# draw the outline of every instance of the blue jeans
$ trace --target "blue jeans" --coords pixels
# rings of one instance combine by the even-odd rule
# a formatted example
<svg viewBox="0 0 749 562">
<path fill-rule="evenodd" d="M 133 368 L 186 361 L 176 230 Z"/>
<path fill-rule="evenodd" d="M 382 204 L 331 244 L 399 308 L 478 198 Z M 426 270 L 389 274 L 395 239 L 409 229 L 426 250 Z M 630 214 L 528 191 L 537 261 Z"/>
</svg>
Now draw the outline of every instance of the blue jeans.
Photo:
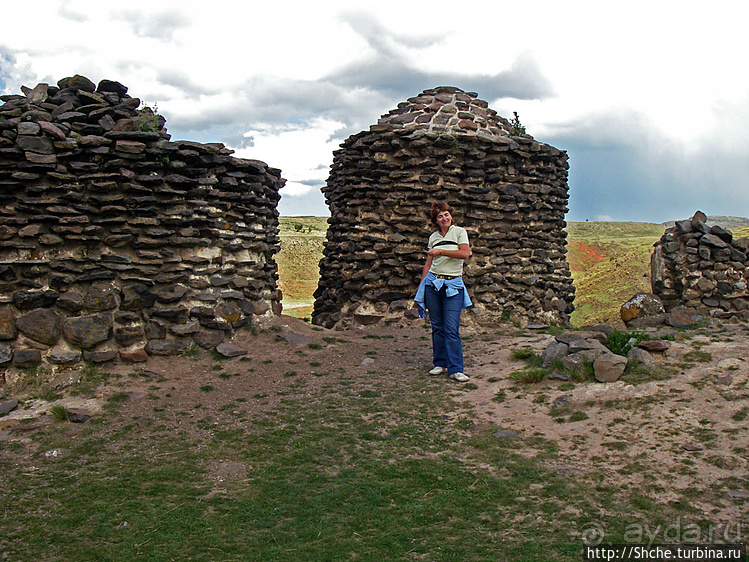
<svg viewBox="0 0 749 562">
<path fill-rule="evenodd" d="M 425 287 L 425 304 L 428 311 L 432 330 L 433 358 L 433 364 L 447 369 L 449 375 L 458 372 L 463 372 L 463 359 L 462 344 L 459 333 L 460 319 L 464 298 L 462 288 L 457 295 L 447 298 L 445 286 L 439 292 L 428 283 Z"/>
</svg>

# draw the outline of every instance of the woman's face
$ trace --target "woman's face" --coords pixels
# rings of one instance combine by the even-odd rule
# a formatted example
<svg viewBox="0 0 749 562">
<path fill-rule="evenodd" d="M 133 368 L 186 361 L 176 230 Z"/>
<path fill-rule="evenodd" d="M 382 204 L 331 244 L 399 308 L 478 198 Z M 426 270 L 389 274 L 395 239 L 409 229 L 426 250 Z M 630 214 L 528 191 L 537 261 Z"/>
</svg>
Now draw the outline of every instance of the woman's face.
<svg viewBox="0 0 749 562">
<path fill-rule="evenodd" d="M 448 211 L 440 211 L 436 216 L 436 221 L 439 228 L 443 231 L 447 230 L 450 226 L 452 222 L 452 214 Z"/>
</svg>

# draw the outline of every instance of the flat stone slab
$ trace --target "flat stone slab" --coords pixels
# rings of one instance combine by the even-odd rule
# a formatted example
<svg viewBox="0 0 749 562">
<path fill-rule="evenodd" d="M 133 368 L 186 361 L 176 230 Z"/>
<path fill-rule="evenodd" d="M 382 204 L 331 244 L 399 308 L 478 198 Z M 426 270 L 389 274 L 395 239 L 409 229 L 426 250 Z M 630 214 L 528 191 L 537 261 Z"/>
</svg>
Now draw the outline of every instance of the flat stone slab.
<svg viewBox="0 0 749 562">
<path fill-rule="evenodd" d="M 284 334 L 281 334 L 281 337 L 290 344 L 295 345 L 307 345 L 312 342 L 309 337 L 298 334 L 292 333 L 288 333 Z"/>
<path fill-rule="evenodd" d="M 221 343 L 216 347 L 216 351 L 220 354 L 225 357 L 231 358 L 236 357 L 247 355 L 248 351 L 240 347 L 230 343 Z"/>
<path fill-rule="evenodd" d="M 557 342 L 564 343 L 568 345 L 572 342 L 578 340 L 597 340 L 602 343 L 606 342 L 607 336 L 604 332 L 583 330 L 579 331 L 574 331 L 566 332 L 555 337 Z"/>
<path fill-rule="evenodd" d="M 650 352 L 660 352 L 668 350 L 670 346 L 670 342 L 665 340 L 644 340 L 639 343 L 638 346 L 640 348 Z"/>
<path fill-rule="evenodd" d="M 18 407 L 18 402 L 15 400 L 4 400 L 0 402 L 0 414 L 7 414 L 14 410 Z"/>
<path fill-rule="evenodd" d="M 71 423 L 84 423 L 91 418 L 91 414 L 85 411 L 77 411 L 70 410 L 68 413 L 68 418 Z"/>
</svg>

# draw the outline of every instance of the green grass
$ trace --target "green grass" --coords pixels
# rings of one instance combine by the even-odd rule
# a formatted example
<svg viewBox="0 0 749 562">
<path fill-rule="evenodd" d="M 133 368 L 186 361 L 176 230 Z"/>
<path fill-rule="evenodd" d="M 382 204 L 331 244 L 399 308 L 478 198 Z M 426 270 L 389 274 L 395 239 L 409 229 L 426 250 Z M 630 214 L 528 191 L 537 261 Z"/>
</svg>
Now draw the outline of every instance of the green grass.
<svg viewBox="0 0 749 562">
<path fill-rule="evenodd" d="M 683 359 L 689 362 L 708 362 L 712 361 L 712 355 L 711 353 L 698 350 L 693 350 L 684 354 Z"/>
<path fill-rule="evenodd" d="M 572 322 L 576 325 L 607 323 L 614 326 L 622 325 L 619 315 L 620 306 L 638 292 L 650 292 L 649 265 L 652 246 L 664 233 L 665 227 L 660 224 L 627 222 L 569 222 L 566 229 L 568 234 L 567 257 L 576 289 Z"/>
<path fill-rule="evenodd" d="M 527 360 L 533 357 L 535 353 L 533 349 L 529 347 L 522 347 L 524 348 L 515 349 L 511 350 L 510 357 L 516 360 Z"/>
<path fill-rule="evenodd" d="M 68 421 L 68 413 L 67 409 L 63 406 L 58 404 L 53 406 L 50 410 L 50 413 L 55 421 L 59 422 Z"/>
<path fill-rule="evenodd" d="M 544 368 L 527 368 L 510 374 L 511 379 L 522 384 L 534 384 L 542 381 L 548 374 L 549 370 Z"/>
<path fill-rule="evenodd" d="M 649 340 L 650 336 L 649 335 L 639 331 L 627 331 L 615 330 L 610 334 L 608 335 L 605 345 L 609 349 L 614 353 L 619 355 L 626 356 L 629 350 L 636 346 L 642 341 Z"/>
<path fill-rule="evenodd" d="M 571 479 L 548 468 L 559 456 L 559 446 L 534 434 L 499 439 L 490 432 L 472 431 L 473 418 L 450 400 L 450 387 L 426 377 L 393 379 L 397 385 L 382 385 L 370 380 L 358 386 L 343 372 L 321 388 L 319 400 L 284 399 L 250 423 L 237 424 L 232 413 L 242 402 L 222 403 L 226 420 L 200 406 L 185 408 L 180 423 L 193 423 L 198 435 L 176 438 L 161 409 L 148 421 L 129 419 L 127 393 L 113 394 L 107 409 L 70 436 L 66 425 L 52 424 L 34 432 L 24 462 L 16 444 L 0 442 L 0 469 L 4 488 L 14 492 L 0 495 L 0 510 L 4 515 L 0 549 L 12 560 L 36 559 L 42 551 L 47 560 L 369 560 L 460 560 L 579 561 L 580 528 L 602 503 L 612 515 L 599 517 L 612 531 L 621 527 L 617 514 L 631 512 L 626 491 L 616 488 L 592 494 L 600 475 L 594 470 Z M 211 469 L 227 460 L 249 467 L 242 480 L 217 482 Z M 59 458 L 47 461 L 34 451 L 65 450 Z M 569 422 L 585 419 L 573 412 Z"/>
<path fill-rule="evenodd" d="M 198 345 L 193 342 L 191 342 L 182 353 L 181 356 L 186 358 L 197 359 L 201 356 L 202 353 Z"/>
</svg>

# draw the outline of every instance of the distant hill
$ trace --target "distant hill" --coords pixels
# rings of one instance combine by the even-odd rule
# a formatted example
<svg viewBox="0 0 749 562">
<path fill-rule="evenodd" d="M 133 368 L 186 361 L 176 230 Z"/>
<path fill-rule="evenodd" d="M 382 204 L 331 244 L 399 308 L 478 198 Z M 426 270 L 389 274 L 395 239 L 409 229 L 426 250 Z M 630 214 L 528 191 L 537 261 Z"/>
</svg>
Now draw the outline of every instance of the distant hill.
<svg viewBox="0 0 749 562">
<path fill-rule="evenodd" d="M 638 292 L 650 292 L 650 257 L 653 245 L 663 234 L 666 227 L 662 224 L 629 222 L 569 222 L 566 229 L 568 234 L 567 257 L 576 289 L 575 308 L 571 318 L 574 326 L 605 323 L 622 327 L 619 313 L 621 305 Z"/>
<path fill-rule="evenodd" d="M 620 306 L 638 292 L 650 292 L 650 257 L 653 245 L 663 234 L 668 224 L 629 222 L 568 222 L 566 229 L 568 234 L 567 257 L 576 289 L 575 312 L 571 315 L 574 326 L 603 323 L 623 327 L 619 315 Z M 280 217 L 281 252 L 275 257 L 279 267 L 279 284 L 284 296 L 284 313 L 302 318 L 309 318 L 314 300 L 313 296 L 319 277 L 319 267 L 327 226 L 327 217 Z M 749 236 L 749 219 L 738 217 L 710 217 L 709 222 L 731 230 L 736 238 Z"/>
<path fill-rule="evenodd" d="M 743 228 L 749 228 L 749 218 L 732 216 L 708 216 L 707 224 L 720 226 L 725 229 L 733 231 L 734 229 Z M 675 221 L 669 221 L 661 224 L 667 228 L 674 225 Z"/>
<path fill-rule="evenodd" d="M 302 216 L 280 217 L 281 250 L 275 258 L 279 268 L 279 286 L 283 293 L 284 314 L 303 318 L 310 318 L 314 301 L 313 295 L 319 281 L 319 262 L 322 257 L 323 246 L 327 229 L 327 217 Z"/>
</svg>

